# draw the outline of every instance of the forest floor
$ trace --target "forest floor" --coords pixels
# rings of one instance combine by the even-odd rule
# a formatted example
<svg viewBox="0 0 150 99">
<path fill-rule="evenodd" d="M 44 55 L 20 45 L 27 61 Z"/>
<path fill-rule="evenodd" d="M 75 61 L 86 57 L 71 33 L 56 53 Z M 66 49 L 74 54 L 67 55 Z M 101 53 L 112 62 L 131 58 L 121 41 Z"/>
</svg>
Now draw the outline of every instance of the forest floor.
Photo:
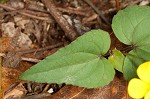
<svg viewBox="0 0 150 99">
<path fill-rule="evenodd" d="M 69 44 L 73 41 L 78 37 L 85 34 L 84 33 L 93 29 L 101 29 L 106 31 L 110 34 L 111 38 L 111 50 L 116 48 L 120 50 L 126 46 L 121 43 L 117 39 L 112 31 L 111 24 L 113 16 L 120 10 L 128 6 L 133 5 L 150 5 L 150 0 L 10 0 L 5 3 L 0 3 L 0 65 L 1 69 L 0 73 L 2 74 L 0 84 L 2 89 L 1 94 L 4 99 L 130 99 L 126 91 L 128 82 L 124 79 L 123 75 L 118 71 L 113 81 L 108 85 L 102 88 L 90 89 L 75 86 L 71 85 L 59 84 L 61 85 L 55 84 L 39 83 L 19 80 L 19 75 L 38 62 L 48 56 L 54 53 L 59 49 Z"/>
</svg>

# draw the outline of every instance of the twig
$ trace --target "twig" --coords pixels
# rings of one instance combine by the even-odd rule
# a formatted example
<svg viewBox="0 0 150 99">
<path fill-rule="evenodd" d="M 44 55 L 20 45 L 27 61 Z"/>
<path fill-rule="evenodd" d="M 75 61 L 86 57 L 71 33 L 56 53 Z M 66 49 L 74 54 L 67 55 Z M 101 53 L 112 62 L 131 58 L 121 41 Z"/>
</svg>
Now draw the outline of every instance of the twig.
<svg viewBox="0 0 150 99">
<path fill-rule="evenodd" d="M 20 10 L 12 9 L 14 10 L 9 9 L 12 10 L 7 12 L 2 12 L 0 15 L 0 16 L 14 13 L 22 12 L 34 15 L 35 16 L 41 17 L 45 17 L 48 18 L 49 16 L 49 14 L 35 11 L 27 10 Z"/>
<path fill-rule="evenodd" d="M 53 16 L 56 21 L 64 31 L 66 36 L 72 41 L 76 39 L 77 38 L 77 34 L 73 28 L 62 15 L 57 9 L 54 4 L 52 0 L 41 0 L 45 5 L 48 9 L 50 14 Z"/>
<path fill-rule="evenodd" d="M 22 60 L 25 61 L 36 63 L 40 62 L 41 60 L 30 58 L 21 57 Z"/>
<path fill-rule="evenodd" d="M 45 92 L 49 89 L 50 85 L 51 84 L 47 84 L 43 90 L 42 92 Z"/>
<path fill-rule="evenodd" d="M 48 17 L 42 17 L 36 16 L 31 14 L 31 10 L 29 15 L 28 11 L 29 12 L 30 11 L 20 10 L 16 10 L 15 8 L 2 4 L 0 4 L 0 8 L 1 7 L 5 9 L 13 11 L 14 13 L 18 13 L 26 16 L 40 20 L 44 20 L 50 22 L 51 24 L 52 20 Z M 5 13 L 8 14 L 10 13 Z M 32 12 L 33 14 L 33 11 Z M 38 14 L 39 14 L 39 13 L 38 12 Z"/>
<path fill-rule="evenodd" d="M 14 89 L 19 83 L 20 82 L 16 82 L 10 86 L 6 89 L 5 88 L 4 95 L 5 95 Z"/>
<path fill-rule="evenodd" d="M 42 48 L 36 49 L 23 50 L 14 51 L 17 52 L 22 52 L 22 54 L 30 53 L 40 51 L 49 50 L 47 49 L 51 50 L 50 49 L 58 47 L 63 45 L 63 43 L 60 43 L 53 45 Z"/>
<path fill-rule="evenodd" d="M 70 98 L 68 99 L 73 99 L 74 98 L 84 91 L 85 89 L 84 87 L 81 91 Z"/>
<path fill-rule="evenodd" d="M 17 10 L 14 8 L 0 3 L 0 7 L 5 8 L 3 9 L 13 10 Z"/>
<path fill-rule="evenodd" d="M 35 34 L 34 34 L 36 37 L 38 44 L 41 45 L 40 43 L 41 41 L 41 35 L 42 35 L 38 24 L 34 21 L 36 20 L 31 21 L 33 22 L 35 29 Z"/>
<path fill-rule="evenodd" d="M 68 13 L 80 15 L 85 16 L 90 16 L 88 14 L 77 10 L 73 8 L 69 8 L 65 9 L 67 8 L 62 8 L 58 7 L 57 9 L 62 12 L 67 12 Z"/>
<path fill-rule="evenodd" d="M 107 20 L 101 11 L 99 11 L 97 7 L 89 0 L 84 0 L 87 4 L 91 6 L 94 10 L 101 18 L 103 21 L 104 19 L 104 22 L 108 25 L 110 25 L 109 21 L 107 21 Z"/>
<path fill-rule="evenodd" d="M 21 60 L 31 62 L 37 63 L 41 61 L 41 60 L 36 59 L 32 58 L 21 57 Z M 6 55 L 4 53 L 0 53 L 0 56 L 5 57 Z"/>
<path fill-rule="evenodd" d="M 43 13 L 43 12 L 36 11 L 26 10 L 19 10 L 20 12 L 24 12 L 30 14 L 41 17 L 49 17 L 49 16 L 48 12 Z"/>
<path fill-rule="evenodd" d="M 45 47 L 45 48 L 36 49 L 26 50 L 15 51 L 15 52 L 19 52 L 22 54 L 29 53 L 37 51 L 42 51 L 50 49 L 63 45 L 63 43 L 60 43 L 53 45 Z M 41 61 L 41 60 L 36 59 L 32 58 L 21 57 L 21 60 L 31 62 L 37 63 Z M 6 55 L 4 53 L 0 53 L 0 56 L 5 57 Z M 21 52 L 22 52 L 23 53 L 21 53 Z"/>
</svg>

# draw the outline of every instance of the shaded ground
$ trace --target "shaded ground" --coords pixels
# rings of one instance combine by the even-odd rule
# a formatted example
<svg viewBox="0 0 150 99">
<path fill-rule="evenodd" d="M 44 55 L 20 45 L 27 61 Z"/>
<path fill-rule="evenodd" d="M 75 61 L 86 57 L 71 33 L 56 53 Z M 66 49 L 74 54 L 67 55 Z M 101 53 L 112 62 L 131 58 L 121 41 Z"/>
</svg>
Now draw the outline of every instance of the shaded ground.
<svg viewBox="0 0 150 99">
<path fill-rule="evenodd" d="M 109 32 L 112 41 L 111 48 L 112 49 L 116 48 L 120 50 L 124 49 L 126 46 L 120 43 L 115 37 L 111 29 L 111 22 L 114 15 L 120 10 L 130 5 L 149 5 L 150 2 L 147 0 L 144 1 L 140 0 L 81 0 L 40 0 L 26 0 L 22 1 L 18 0 L 9 0 L 6 4 L 0 3 L 0 46 L 0 55 L 3 62 L 0 62 L 2 75 L 2 79 L 1 83 L 2 87 L 2 93 L 5 99 L 31 99 L 68 99 L 130 99 L 126 91 L 127 85 L 127 81 L 125 81 L 121 73 L 117 72 L 115 77 L 113 81 L 108 85 L 102 88 L 92 89 L 81 88 L 76 86 L 62 84 L 60 85 L 54 84 L 36 83 L 18 80 L 18 76 L 26 70 L 47 56 L 52 54 L 61 48 L 67 45 L 78 37 L 82 35 L 86 32 L 92 29 L 101 29 Z"/>
</svg>

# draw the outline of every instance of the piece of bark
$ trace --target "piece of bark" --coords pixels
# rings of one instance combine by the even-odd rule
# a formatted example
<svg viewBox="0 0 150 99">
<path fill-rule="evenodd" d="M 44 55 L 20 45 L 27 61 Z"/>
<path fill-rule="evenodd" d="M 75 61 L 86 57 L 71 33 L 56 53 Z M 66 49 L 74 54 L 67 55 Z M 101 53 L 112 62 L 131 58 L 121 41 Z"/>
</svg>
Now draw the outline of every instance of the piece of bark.
<svg viewBox="0 0 150 99">
<path fill-rule="evenodd" d="M 57 9 L 54 4 L 52 0 L 41 0 L 45 5 L 48 9 L 49 13 L 53 16 L 57 23 L 58 23 L 65 33 L 66 36 L 72 41 L 76 39 L 77 37 L 77 35 L 74 29 L 73 28 L 67 21 L 63 16 Z"/>
</svg>

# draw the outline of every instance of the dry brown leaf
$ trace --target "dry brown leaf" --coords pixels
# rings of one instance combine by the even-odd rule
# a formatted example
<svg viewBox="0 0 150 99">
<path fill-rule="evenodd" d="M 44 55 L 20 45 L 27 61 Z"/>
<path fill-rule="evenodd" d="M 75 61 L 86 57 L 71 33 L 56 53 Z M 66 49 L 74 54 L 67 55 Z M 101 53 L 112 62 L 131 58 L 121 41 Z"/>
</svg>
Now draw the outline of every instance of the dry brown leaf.
<svg viewBox="0 0 150 99">
<path fill-rule="evenodd" d="M 21 72 L 15 69 L 4 67 L 2 67 L 2 86 L 3 92 L 5 90 L 11 85 L 16 82 L 20 81 L 18 78 L 19 74 L 21 74 Z"/>
<path fill-rule="evenodd" d="M 4 95 L 4 99 L 9 99 L 11 96 L 11 99 L 21 99 L 21 97 L 25 95 L 27 92 L 28 91 L 24 88 L 23 83 L 21 83 L 16 86 L 11 90 Z"/>
<path fill-rule="evenodd" d="M 0 52 L 2 53 L 3 52 L 12 51 L 13 50 L 13 46 L 11 44 L 11 39 L 8 37 L 1 37 L 0 40 Z"/>
<path fill-rule="evenodd" d="M 2 88 L 3 94 L 4 92 L 5 91 L 12 85 L 17 82 L 18 82 L 22 81 L 18 79 L 19 75 L 26 70 L 32 65 L 26 62 L 21 62 L 20 66 L 19 67 L 15 69 L 11 68 L 9 68 L 5 66 L 2 67 L 2 86 L 1 84 Z"/>
</svg>

